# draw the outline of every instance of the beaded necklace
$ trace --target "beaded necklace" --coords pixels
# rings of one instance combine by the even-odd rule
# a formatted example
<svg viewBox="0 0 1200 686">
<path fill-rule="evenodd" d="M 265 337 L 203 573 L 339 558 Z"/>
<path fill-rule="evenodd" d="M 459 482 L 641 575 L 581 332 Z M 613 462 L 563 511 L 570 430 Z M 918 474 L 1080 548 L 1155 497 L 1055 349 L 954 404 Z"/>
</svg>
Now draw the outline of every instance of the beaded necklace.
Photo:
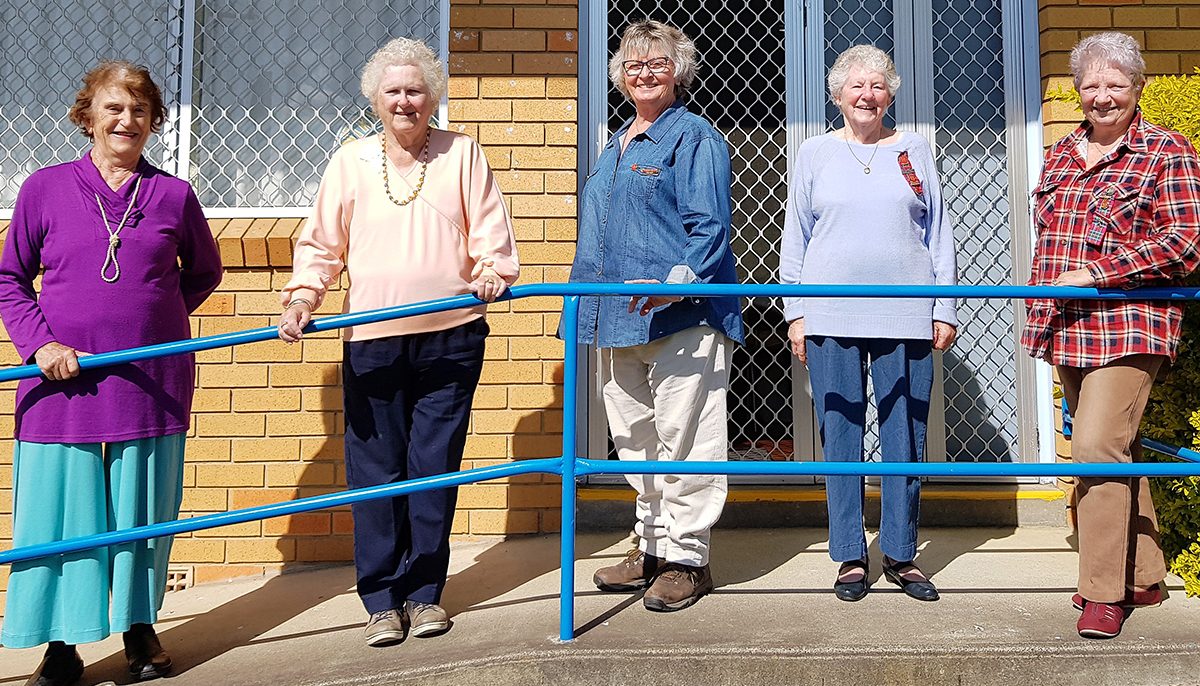
<svg viewBox="0 0 1200 686">
<path fill-rule="evenodd" d="M 417 197 L 423 186 L 426 174 L 428 162 L 429 136 L 429 131 L 427 130 L 426 136 L 421 155 L 419 176 L 417 184 L 411 194 L 403 200 L 397 200 L 391 193 L 387 167 L 388 159 L 387 155 L 386 134 L 380 133 L 382 153 L 381 171 L 387 196 L 395 205 L 402 207 L 414 201 Z"/>
</svg>

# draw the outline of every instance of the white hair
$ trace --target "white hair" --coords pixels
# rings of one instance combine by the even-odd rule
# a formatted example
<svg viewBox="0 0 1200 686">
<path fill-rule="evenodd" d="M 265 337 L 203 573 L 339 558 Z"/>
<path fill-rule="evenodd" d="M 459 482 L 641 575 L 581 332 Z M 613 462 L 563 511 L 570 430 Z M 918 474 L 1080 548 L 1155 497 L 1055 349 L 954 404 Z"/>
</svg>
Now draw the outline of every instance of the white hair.
<svg viewBox="0 0 1200 686">
<path fill-rule="evenodd" d="M 1124 33 L 1111 31 L 1094 34 L 1079 41 L 1071 52 L 1069 64 L 1077 89 L 1086 71 L 1095 67 L 1115 67 L 1129 77 L 1135 87 L 1145 84 L 1145 63 L 1138 44 L 1134 38 Z"/>
<path fill-rule="evenodd" d="M 836 102 L 852 70 L 856 67 L 860 67 L 868 71 L 877 72 L 883 75 L 889 94 L 893 99 L 902 82 L 891 58 L 882 50 L 872 45 L 853 45 L 839 54 L 827 75 L 827 85 L 830 99 Z"/>
<path fill-rule="evenodd" d="M 444 66 L 437 58 L 434 52 L 424 43 L 418 40 L 407 38 L 395 38 L 387 43 L 372 55 L 364 67 L 361 76 L 361 91 L 374 108 L 383 74 L 388 67 L 413 66 L 419 69 L 430 95 L 435 102 L 440 100 L 445 91 L 447 78 Z"/>
</svg>

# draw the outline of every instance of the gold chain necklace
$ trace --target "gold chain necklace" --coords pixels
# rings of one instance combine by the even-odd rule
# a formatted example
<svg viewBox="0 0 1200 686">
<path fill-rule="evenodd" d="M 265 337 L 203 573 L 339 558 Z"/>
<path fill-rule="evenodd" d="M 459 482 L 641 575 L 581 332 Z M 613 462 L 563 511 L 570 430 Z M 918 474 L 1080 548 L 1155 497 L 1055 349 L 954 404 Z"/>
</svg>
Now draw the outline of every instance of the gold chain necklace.
<svg viewBox="0 0 1200 686">
<path fill-rule="evenodd" d="M 881 141 L 877 141 L 869 158 L 865 164 L 858 158 L 851 145 L 847 132 L 845 140 L 848 149 L 852 156 L 859 165 L 863 167 L 863 173 L 867 175 L 871 174 L 871 164 Z"/>
<path fill-rule="evenodd" d="M 387 196 L 395 205 L 402 207 L 414 201 L 421 190 L 426 176 L 428 161 L 429 133 L 428 128 L 421 156 L 419 178 L 417 183 L 411 194 L 403 200 L 397 200 L 391 193 L 387 167 L 388 158 L 387 157 L 386 134 L 381 133 L 382 162 L 381 171 Z"/>
</svg>

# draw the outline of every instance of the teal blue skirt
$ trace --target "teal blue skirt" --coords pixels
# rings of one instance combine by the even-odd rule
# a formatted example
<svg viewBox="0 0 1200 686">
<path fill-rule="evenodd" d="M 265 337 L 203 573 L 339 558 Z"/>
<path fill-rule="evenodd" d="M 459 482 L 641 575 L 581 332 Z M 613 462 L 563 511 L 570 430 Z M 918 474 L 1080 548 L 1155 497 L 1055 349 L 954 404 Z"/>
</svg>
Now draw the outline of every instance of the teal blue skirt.
<svg viewBox="0 0 1200 686">
<path fill-rule="evenodd" d="M 46 444 L 17 441 L 14 448 L 13 503 L 13 546 L 19 547 L 177 519 L 181 502 L 185 433 L 175 435 L 101 444 Z M 102 640 L 114 632 L 124 632 L 134 623 L 154 624 L 164 596 L 171 536 L 12 564 L 0 642 L 11 648 L 32 647 L 52 641 L 78 644 Z"/>
</svg>

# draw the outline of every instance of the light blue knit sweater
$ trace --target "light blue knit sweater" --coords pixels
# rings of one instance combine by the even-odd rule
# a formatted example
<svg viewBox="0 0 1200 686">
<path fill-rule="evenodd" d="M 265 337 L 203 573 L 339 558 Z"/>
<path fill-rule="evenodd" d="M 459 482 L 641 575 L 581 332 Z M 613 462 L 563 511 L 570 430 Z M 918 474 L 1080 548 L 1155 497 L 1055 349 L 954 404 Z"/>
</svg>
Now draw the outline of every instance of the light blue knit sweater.
<svg viewBox="0 0 1200 686">
<path fill-rule="evenodd" d="M 781 253 L 780 279 L 783 284 L 866 284 L 951 285 L 956 283 L 956 261 L 952 222 L 945 209 L 939 179 L 929 143 L 919 134 L 904 131 L 896 143 L 879 146 L 870 164 L 871 173 L 866 175 L 845 141 L 825 133 L 802 142 L 791 177 Z M 788 321 L 805 318 L 805 334 L 864 338 L 931 339 L 933 319 L 958 326 L 954 299 L 832 298 L 785 299 L 785 316 Z M 905 150 L 922 188 L 920 196 L 902 173 L 899 158 Z M 859 160 L 868 162 L 875 147 L 850 143 Z"/>
</svg>

